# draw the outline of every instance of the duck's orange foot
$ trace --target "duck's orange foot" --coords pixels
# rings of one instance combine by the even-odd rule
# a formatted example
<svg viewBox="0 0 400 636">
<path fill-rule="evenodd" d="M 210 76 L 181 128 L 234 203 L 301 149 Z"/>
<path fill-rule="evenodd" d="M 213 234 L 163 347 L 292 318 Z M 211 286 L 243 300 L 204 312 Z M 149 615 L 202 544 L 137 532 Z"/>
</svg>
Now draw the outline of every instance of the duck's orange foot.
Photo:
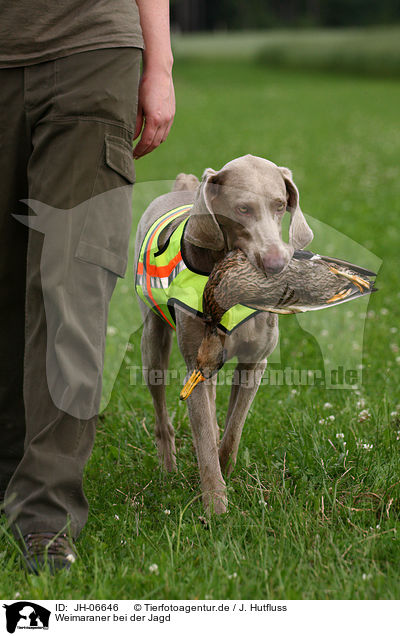
<svg viewBox="0 0 400 636">
<path fill-rule="evenodd" d="M 361 292 L 363 292 L 365 288 L 366 289 L 370 289 L 370 283 L 362 278 L 356 275 L 352 275 L 350 280 L 356 285 Z"/>
<path fill-rule="evenodd" d="M 332 297 L 326 301 L 326 303 L 330 303 L 342 300 L 351 294 L 351 289 L 345 289 L 340 292 L 336 294 Z"/>
<path fill-rule="evenodd" d="M 329 268 L 331 272 L 337 275 L 344 277 L 349 280 L 362 292 L 366 289 L 370 289 L 370 283 L 364 279 L 359 276 L 347 273 L 339 270 L 335 267 L 331 265 Z M 327 301 L 330 302 L 332 301 Z"/>
</svg>

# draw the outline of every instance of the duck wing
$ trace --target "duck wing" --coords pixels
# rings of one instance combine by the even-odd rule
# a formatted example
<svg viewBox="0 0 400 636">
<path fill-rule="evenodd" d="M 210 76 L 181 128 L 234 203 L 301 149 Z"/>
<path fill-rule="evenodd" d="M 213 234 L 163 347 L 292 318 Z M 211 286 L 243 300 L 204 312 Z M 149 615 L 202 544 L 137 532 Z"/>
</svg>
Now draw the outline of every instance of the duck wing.
<svg viewBox="0 0 400 636">
<path fill-rule="evenodd" d="M 296 260 L 321 260 L 328 263 L 332 263 L 344 268 L 350 269 L 350 270 L 368 278 L 378 276 L 375 272 L 341 259 L 320 255 L 307 250 L 295 250 L 292 258 Z"/>
</svg>

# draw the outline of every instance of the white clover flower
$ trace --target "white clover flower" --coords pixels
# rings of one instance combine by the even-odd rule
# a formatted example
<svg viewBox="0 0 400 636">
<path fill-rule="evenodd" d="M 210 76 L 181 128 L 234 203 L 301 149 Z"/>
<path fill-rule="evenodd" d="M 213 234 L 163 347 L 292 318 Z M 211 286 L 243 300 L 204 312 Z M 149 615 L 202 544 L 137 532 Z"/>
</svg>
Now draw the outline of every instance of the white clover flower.
<svg viewBox="0 0 400 636">
<path fill-rule="evenodd" d="M 324 403 L 323 407 L 324 409 L 328 409 L 332 408 L 332 404 L 328 402 Z"/>
<path fill-rule="evenodd" d="M 116 335 L 118 330 L 117 329 L 116 327 L 110 325 L 110 326 L 107 327 L 107 335 L 112 336 Z"/>
<path fill-rule="evenodd" d="M 291 392 L 292 395 L 296 395 L 298 394 L 298 390 L 296 389 L 292 389 Z"/>
<path fill-rule="evenodd" d="M 328 416 L 328 418 L 330 421 L 334 421 L 335 420 L 335 416 L 332 414 Z"/>
<path fill-rule="evenodd" d="M 365 408 L 366 402 L 364 398 L 361 398 L 357 401 L 356 406 L 356 407 L 361 409 Z"/>
<path fill-rule="evenodd" d="M 396 411 L 392 411 L 390 414 L 390 416 L 393 420 L 394 419 L 400 414 Z"/>
<path fill-rule="evenodd" d="M 395 334 L 393 333 L 397 333 L 398 330 L 397 327 L 394 327 L 390 328 L 390 333 Z"/>
<path fill-rule="evenodd" d="M 396 363 L 400 364 L 400 356 L 397 356 L 395 360 L 396 360 Z"/>
<path fill-rule="evenodd" d="M 325 329 L 321 331 L 321 336 L 326 337 L 327 335 L 328 337 L 329 331 Z"/>
<path fill-rule="evenodd" d="M 117 521 L 118 520 L 120 519 L 118 515 L 116 514 L 115 513 L 114 517 Z"/>
<path fill-rule="evenodd" d="M 233 572 L 232 574 L 229 574 L 227 578 L 230 579 L 236 579 L 237 577 L 237 572 Z"/>
<path fill-rule="evenodd" d="M 390 343 L 390 348 L 392 352 L 397 353 L 399 352 L 399 345 L 398 347 L 397 343 Z"/>
<path fill-rule="evenodd" d="M 168 509 L 165 509 L 164 512 L 165 515 L 170 515 L 171 513 L 172 512 Z"/>
<path fill-rule="evenodd" d="M 382 308 L 380 311 L 381 315 L 385 315 L 389 314 L 389 310 L 386 308 Z"/>
<path fill-rule="evenodd" d="M 336 438 L 341 439 L 345 438 L 344 437 L 344 433 L 337 433 L 336 436 Z"/>
<path fill-rule="evenodd" d="M 319 419 L 319 424 L 321 425 L 326 424 L 326 420 L 324 418 L 320 418 L 322 419 Z"/>
<path fill-rule="evenodd" d="M 369 409 L 363 409 L 358 415 L 358 421 L 361 422 L 362 422 L 370 418 L 371 416 Z"/>
<path fill-rule="evenodd" d="M 148 567 L 150 573 L 159 574 L 159 569 L 157 564 L 154 563 L 150 565 L 149 568 Z"/>
<path fill-rule="evenodd" d="M 373 444 L 365 443 L 364 442 L 362 446 L 364 450 L 372 450 L 373 446 Z"/>
</svg>

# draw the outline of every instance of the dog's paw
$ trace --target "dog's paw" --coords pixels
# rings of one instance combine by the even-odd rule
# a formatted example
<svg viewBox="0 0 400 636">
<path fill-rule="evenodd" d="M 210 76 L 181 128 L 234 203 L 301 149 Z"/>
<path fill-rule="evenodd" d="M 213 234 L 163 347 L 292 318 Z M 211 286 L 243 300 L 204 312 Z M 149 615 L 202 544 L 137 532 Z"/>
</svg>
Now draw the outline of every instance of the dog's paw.
<svg viewBox="0 0 400 636">
<path fill-rule="evenodd" d="M 159 450 L 158 455 L 160 464 L 165 471 L 169 473 L 177 471 L 177 466 L 175 452 L 163 452 L 164 448 L 161 452 Z"/>
<path fill-rule="evenodd" d="M 228 503 L 225 491 L 219 492 L 214 491 L 212 492 L 208 492 L 203 494 L 203 503 L 206 511 L 208 515 L 218 514 L 223 514 L 227 512 Z"/>
<path fill-rule="evenodd" d="M 176 453 L 174 431 L 171 425 L 169 425 L 164 429 L 156 428 L 156 438 L 157 452 L 160 464 L 166 472 L 177 472 L 176 457 Z"/>
</svg>

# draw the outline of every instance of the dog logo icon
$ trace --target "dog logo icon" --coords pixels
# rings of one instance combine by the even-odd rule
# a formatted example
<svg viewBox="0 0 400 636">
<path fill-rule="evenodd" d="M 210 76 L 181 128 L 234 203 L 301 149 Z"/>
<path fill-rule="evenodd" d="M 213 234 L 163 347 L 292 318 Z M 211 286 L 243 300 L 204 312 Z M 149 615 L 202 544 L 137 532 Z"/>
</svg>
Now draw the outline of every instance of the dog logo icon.
<svg viewBox="0 0 400 636">
<path fill-rule="evenodd" d="M 8 633 L 13 634 L 16 629 L 48 629 L 50 616 L 51 612 L 45 608 L 32 602 L 26 602 L 22 601 L 3 606 L 6 611 L 6 626 Z"/>
</svg>

